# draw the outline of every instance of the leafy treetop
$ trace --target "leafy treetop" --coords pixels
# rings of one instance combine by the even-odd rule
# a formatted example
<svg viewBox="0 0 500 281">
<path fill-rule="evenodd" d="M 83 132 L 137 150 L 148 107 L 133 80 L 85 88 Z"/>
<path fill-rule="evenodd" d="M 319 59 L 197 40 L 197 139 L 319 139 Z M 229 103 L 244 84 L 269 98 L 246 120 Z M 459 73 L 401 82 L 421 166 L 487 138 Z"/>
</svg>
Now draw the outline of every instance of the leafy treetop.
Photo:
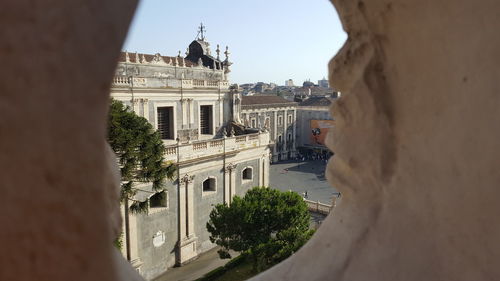
<svg viewBox="0 0 500 281">
<path fill-rule="evenodd" d="M 250 254 L 253 258 L 255 270 L 259 266 L 268 266 L 284 259 L 296 251 L 309 239 L 313 232 L 309 230 L 310 216 L 307 207 L 301 196 L 293 192 L 286 192 L 264 187 L 255 187 L 249 190 L 243 198 L 236 196 L 230 206 L 223 204 L 217 204 L 210 214 L 210 219 L 207 225 L 207 229 L 211 233 L 210 240 L 223 247 L 219 252 L 220 258 L 227 258 L 231 257 L 228 252 L 229 249 L 236 251 Z"/>
</svg>

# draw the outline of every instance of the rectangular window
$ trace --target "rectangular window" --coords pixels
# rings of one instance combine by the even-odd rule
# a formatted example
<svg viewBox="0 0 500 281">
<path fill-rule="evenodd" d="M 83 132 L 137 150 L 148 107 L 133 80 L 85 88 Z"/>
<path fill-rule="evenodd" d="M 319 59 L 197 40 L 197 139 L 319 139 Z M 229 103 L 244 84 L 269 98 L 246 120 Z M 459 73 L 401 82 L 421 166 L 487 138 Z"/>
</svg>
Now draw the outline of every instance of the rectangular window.
<svg viewBox="0 0 500 281">
<path fill-rule="evenodd" d="M 288 124 L 291 124 L 292 122 L 292 115 L 289 115 L 288 118 Z"/>
<path fill-rule="evenodd" d="M 282 125 L 283 123 L 283 117 L 282 116 L 278 116 L 278 125 Z"/>
<path fill-rule="evenodd" d="M 173 107 L 157 107 L 157 112 L 158 130 L 161 136 L 161 139 L 174 139 L 173 128 Z"/>
<path fill-rule="evenodd" d="M 150 204 L 150 208 L 167 208 L 168 206 L 168 194 L 166 191 L 162 191 L 162 192 L 157 193 L 150 197 L 149 200 Z"/>
<path fill-rule="evenodd" d="M 205 106 L 200 106 L 200 130 L 201 134 L 212 134 L 213 129 L 212 110 L 212 105 L 203 105 Z"/>
</svg>

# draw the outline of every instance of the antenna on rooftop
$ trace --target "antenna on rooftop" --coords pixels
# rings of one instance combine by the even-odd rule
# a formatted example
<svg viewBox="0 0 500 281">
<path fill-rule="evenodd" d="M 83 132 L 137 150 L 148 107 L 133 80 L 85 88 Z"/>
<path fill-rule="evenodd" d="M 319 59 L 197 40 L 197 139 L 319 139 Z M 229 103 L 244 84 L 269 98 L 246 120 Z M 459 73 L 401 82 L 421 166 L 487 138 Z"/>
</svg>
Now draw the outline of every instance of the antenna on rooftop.
<svg viewBox="0 0 500 281">
<path fill-rule="evenodd" d="M 200 26 L 198 30 L 197 39 L 198 40 L 204 41 L 205 39 L 206 27 L 202 24 L 204 23 L 200 23 Z"/>
</svg>

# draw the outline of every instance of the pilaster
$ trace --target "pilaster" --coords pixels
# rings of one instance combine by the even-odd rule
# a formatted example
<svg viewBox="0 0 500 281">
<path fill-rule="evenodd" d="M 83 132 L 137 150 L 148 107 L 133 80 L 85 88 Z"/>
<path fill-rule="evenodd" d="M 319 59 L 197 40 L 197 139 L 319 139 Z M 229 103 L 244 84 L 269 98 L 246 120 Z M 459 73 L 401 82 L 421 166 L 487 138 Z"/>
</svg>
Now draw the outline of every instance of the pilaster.
<svg viewBox="0 0 500 281">
<path fill-rule="evenodd" d="M 179 180 L 179 226 L 178 230 L 179 234 L 179 238 L 177 248 L 177 254 L 176 259 L 177 265 L 181 265 L 197 256 L 196 247 L 197 238 L 194 234 L 193 193 L 194 190 L 193 183 L 194 176 L 186 174 L 181 178 Z"/>
<path fill-rule="evenodd" d="M 150 121 L 149 110 L 149 100 L 144 98 L 143 100 L 142 98 L 143 112 L 144 118 L 145 118 L 149 121 Z"/>
<path fill-rule="evenodd" d="M 234 174 L 237 165 L 230 163 L 225 167 L 224 172 L 225 181 L 224 192 L 224 202 L 229 205 L 231 204 L 232 200 L 232 199 L 235 195 L 236 189 L 236 183 Z"/>
<path fill-rule="evenodd" d="M 287 142 L 288 136 L 288 113 L 286 108 L 284 109 L 283 120 L 283 138 L 282 136 L 283 142 L 283 151 L 281 159 L 284 160 L 288 160 L 287 156 L 288 156 L 287 152 L 288 152 Z"/>
<path fill-rule="evenodd" d="M 184 98 L 182 99 L 180 99 L 181 104 L 182 116 L 182 126 L 183 130 L 187 125 L 188 121 L 188 100 Z"/>
<path fill-rule="evenodd" d="M 135 98 L 131 100 L 132 104 L 132 108 L 134 112 L 138 115 L 139 115 L 139 105 L 140 99 Z"/>
<path fill-rule="evenodd" d="M 224 115 L 223 106 L 224 102 L 224 98 L 223 97 L 219 97 L 218 99 L 219 109 L 219 126 L 222 126 L 224 122 L 223 119 Z"/>
<path fill-rule="evenodd" d="M 195 114 L 194 106 L 194 102 L 192 98 L 191 99 L 187 99 L 188 105 L 189 111 L 188 109 L 189 122 L 191 125 L 191 127 L 194 123 L 194 112 Z"/>
</svg>

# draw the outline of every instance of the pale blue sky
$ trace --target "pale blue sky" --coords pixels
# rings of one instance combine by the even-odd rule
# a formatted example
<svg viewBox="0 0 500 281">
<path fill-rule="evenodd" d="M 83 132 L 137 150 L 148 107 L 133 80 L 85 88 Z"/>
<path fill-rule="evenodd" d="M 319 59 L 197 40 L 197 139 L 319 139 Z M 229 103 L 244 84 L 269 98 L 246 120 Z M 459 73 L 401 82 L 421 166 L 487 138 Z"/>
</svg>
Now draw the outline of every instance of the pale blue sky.
<svg viewBox="0 0 500 281">
<path fill-rule="evenodd" d="M 344 43 L 346 37 L 333 6 L 328 0 L 254 0 L 250 1 L 220 0 L 141 0 L 123 49 L 130 52 L 159 53 L 163 55 L 174 56 L 181 50 L 183 55 L 190 42 L 195 39 L 200 21 L 207 27 L 206 37 L 214 53 L 217 44 L 221 45 L 222 50 L 227 44 L 231 53 L 230 59 L 233 63 L 230 81 L 234 83 L 260 82 L 273 82 L 283 86 L 285 80 L 291 78 L 296 85 L 308 79 L 314 82 L 327 76 L 327 63 Z"/>
</svg>

